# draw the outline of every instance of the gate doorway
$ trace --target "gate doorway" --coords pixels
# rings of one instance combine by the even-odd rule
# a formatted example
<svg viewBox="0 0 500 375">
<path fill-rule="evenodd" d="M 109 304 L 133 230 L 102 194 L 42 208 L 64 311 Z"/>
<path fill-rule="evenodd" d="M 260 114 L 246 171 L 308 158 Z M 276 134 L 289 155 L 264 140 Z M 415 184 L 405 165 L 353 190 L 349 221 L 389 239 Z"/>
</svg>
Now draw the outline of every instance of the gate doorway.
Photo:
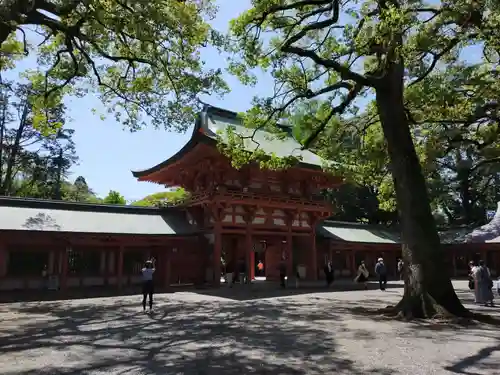
<svg viewBox="0 0 500 375">
<path fill-rule="evenodd" d="M 254 244 L 252 258 L 252 265 L 254 277 L 255 281 L 262 281 L 266 280 L 266 254 L 267 242 L 264 240 Z"/>
</svg>

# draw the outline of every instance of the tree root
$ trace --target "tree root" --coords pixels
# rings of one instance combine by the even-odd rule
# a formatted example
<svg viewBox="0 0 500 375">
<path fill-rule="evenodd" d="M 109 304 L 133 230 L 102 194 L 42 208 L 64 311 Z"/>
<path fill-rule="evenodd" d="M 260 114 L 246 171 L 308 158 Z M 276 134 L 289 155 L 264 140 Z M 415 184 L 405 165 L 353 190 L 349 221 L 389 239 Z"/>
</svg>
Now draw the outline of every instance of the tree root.
<svg viewBox="0 0 500 375">
<path fill-rule="evenodd" d="M 439 303 L 428 293 L 423 293 L 419 295 L 404 296 L 398 304 L 394 306 L 388 306 L 380 310 L 382 314 L 396 319 L 409 321 L 419 319 L 431 320 L 436 321 L 459 322 L 463 323 L 474 320 L 474 314 L 467 310 L 459 302 L 458 304 L 451 302 L 445 308 L 445 304 Z"/>
</svg>

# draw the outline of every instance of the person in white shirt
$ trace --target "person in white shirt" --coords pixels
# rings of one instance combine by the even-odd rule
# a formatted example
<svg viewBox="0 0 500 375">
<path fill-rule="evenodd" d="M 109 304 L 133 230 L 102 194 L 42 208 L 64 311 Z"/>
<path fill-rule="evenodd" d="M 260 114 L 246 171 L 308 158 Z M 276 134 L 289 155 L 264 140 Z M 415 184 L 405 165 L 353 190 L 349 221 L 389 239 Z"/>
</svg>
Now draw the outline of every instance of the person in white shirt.
<svg viewBox="0 0 500 375">
<path fill-rule="evenodd" d="M 155 270 L 155 265 L 154 260 L 149 260 L 145 262 L 145 266 L 142 269 L 143 287 L 143 299 L 142 303 L 143 307 L 143 311 L 146 311 L 146 303 L 148 295 L 149 297 L 149 310 L 152 311 L 153 302 L 154 286 L 153 277 Z"/>
</svg>

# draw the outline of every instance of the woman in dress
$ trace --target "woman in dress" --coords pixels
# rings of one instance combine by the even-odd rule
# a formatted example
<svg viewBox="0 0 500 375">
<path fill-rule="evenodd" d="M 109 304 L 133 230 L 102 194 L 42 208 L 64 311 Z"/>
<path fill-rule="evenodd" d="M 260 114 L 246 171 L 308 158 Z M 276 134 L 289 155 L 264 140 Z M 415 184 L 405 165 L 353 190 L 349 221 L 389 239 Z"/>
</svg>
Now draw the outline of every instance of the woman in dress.
<svg viewBox="0 0 500 375">
<path fill-rule="evenodd" d="M 358 268 L 357 275 L 355 279 L 356 282 L 360 283 L 364 283 L 364 288 L 367 289 L 367 283 L 369 275 L 369 273 L 367 269 L 364 261 L 361 261 L 361 262 Z"/>
</svg>

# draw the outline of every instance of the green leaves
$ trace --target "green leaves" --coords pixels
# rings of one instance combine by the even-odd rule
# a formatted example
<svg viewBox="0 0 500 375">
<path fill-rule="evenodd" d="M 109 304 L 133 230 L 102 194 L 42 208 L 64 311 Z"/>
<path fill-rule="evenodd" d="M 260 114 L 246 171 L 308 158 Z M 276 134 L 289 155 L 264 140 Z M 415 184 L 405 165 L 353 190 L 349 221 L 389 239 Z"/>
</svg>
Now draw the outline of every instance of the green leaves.
<svg viewBox="0 0 500 375">
<path fill-rule="evenodd" d="M 220 48 L 226 41 L 221 35 L 211 29 L 208 23 L 214 16 L 216 10 L 213 1 L 190 1 L 162 0 L 154 1 L 92 0 L 84 2 L 67 0 L 36 2 L 36 11 L 21 0 L 11 0 L 14 9 L 19 9 L 19 13 L 10 14 L 14 26 L 8 37 L 0 40 L 2 48 L 8 55 L 20 49 L 21 40 L 14 41 L 16 29 L 21 30 L 30 25 L 35 26 L 44 39 L 39 47 L 26 46 L 29 52 L 37 55 L 41 73 L 45 80 L 45 89 L 37 95 L 42 99 L 33 101 L 41 112 L 66 93 L 81 95 L 97 90 L 102 101 L 114 114 L 116 119 L 132 130 L 138 130 L 150 120 L 154 126 L 182 130 L 193 123 L 195 113 L 201 108 L 197 96 L 204 93 L 221 94 L 229 90 L 222 79 L 221 70 L 205 70 L 200 55 L 200 49 L 210 44 Z M 8 68 L 7 62 L 0 59 L 1 69 Z M 41 128 L 44 122 L 40 118 Z"/>
</svg>

